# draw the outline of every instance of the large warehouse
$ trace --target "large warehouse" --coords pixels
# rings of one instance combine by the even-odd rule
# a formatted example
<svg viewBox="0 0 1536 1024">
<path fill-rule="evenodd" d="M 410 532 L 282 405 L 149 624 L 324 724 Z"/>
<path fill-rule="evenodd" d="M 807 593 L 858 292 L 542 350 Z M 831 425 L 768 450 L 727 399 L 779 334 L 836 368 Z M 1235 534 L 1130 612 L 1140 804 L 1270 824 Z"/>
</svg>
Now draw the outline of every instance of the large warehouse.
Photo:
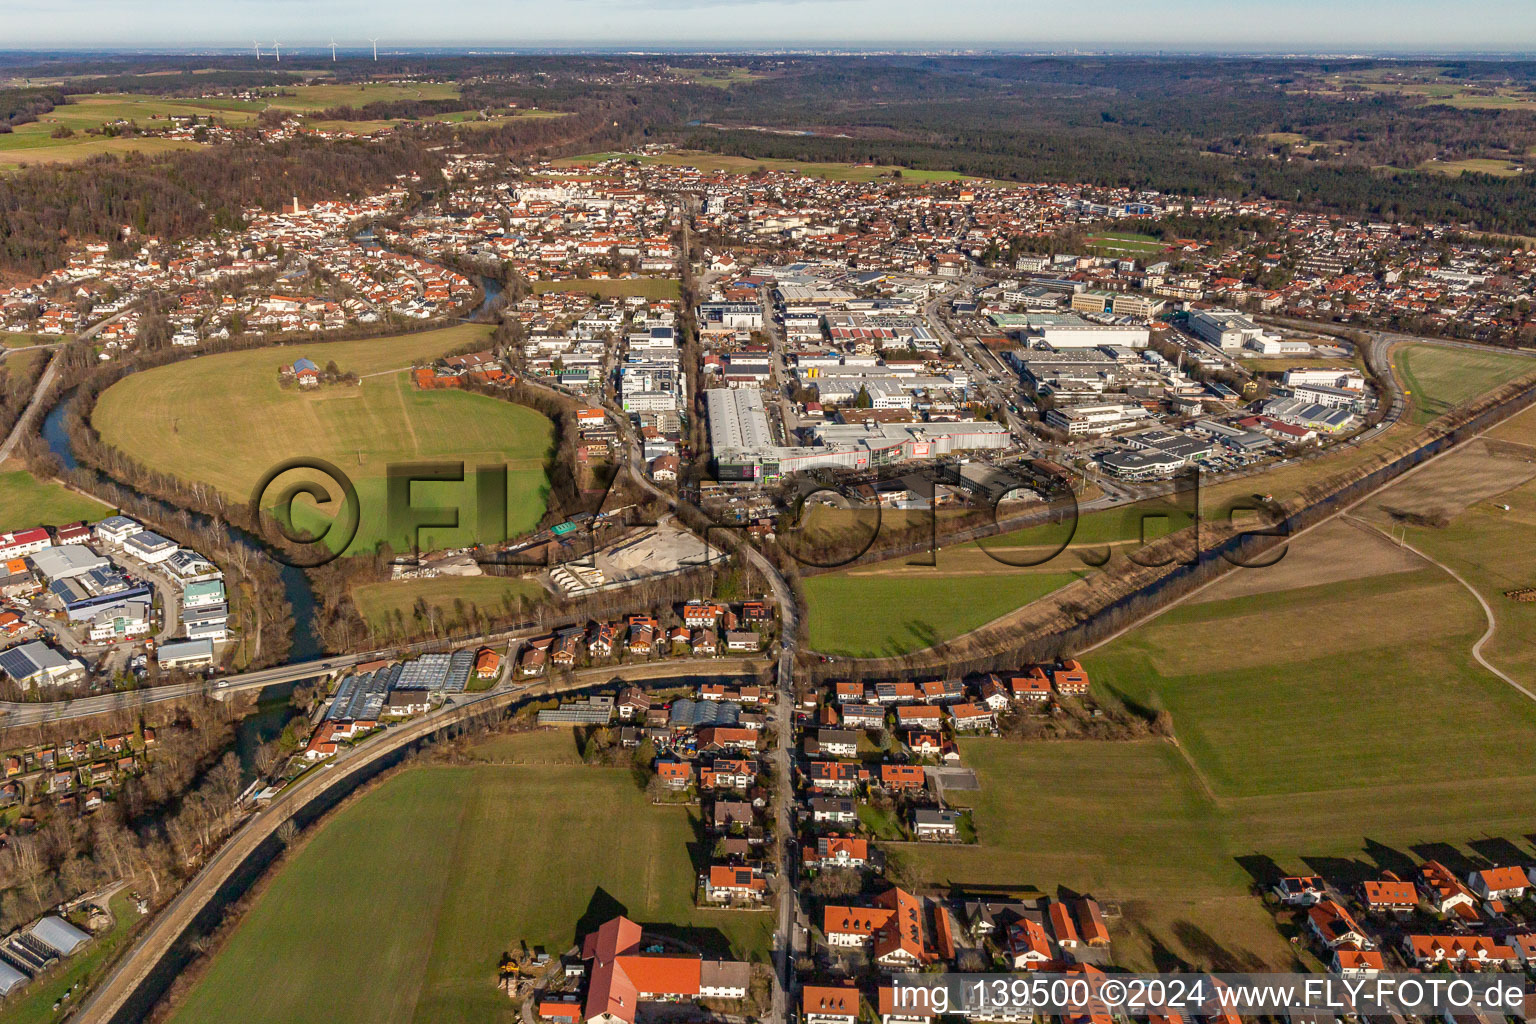
<svg viewBox="0 0 1536 1024">
<path fill-rule="evenodd" d="M 989 421 L 964 422 L 823 424 L 816 428 L 817 445 L 792 447 L 773 445 L 759 390 L 755 389 L 715 389 L 706 393 L 712 448 L 718 479 L 734 481 L 764 481 L 792 472 L 826 467 L 868 469 L 914 459 L 932 458 L 963 450 L 1006 448 L 1014 442 L 1008 427 Z"/>
</svg>

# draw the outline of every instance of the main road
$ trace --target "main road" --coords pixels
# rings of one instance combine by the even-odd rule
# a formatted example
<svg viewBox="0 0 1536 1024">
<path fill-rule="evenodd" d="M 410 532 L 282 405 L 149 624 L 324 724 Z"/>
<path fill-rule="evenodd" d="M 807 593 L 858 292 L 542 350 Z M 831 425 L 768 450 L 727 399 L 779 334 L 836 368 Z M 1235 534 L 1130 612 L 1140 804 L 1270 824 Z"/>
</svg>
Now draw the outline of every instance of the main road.
<svg viewBox="0 0 1536 1024">
<path fill-rule="evenodd" d="M 338 787 L 361 782 L 361 775 L 393 755 L 443 729 L 524 702 L 601 685 L 618 676 L 637 682 L 659 679 L 726 677 L 737 678 L 751 670 L 752 659 L 690 659 L 639 666 L 585 670 L 565 679 L 516 688 L 503 685 L 485 693 L 453 695 L 443 707 L 342 750 L 325 769 L 312 771 L 280 793 L 265 809 L 248 818 L 158 915 L 105 979 L 82 1004 L 77 1019 L 83 1024 L 106 1024 L 115 1018 L 244 863 L 285 823 L 310 804 Z"/>
</svg>

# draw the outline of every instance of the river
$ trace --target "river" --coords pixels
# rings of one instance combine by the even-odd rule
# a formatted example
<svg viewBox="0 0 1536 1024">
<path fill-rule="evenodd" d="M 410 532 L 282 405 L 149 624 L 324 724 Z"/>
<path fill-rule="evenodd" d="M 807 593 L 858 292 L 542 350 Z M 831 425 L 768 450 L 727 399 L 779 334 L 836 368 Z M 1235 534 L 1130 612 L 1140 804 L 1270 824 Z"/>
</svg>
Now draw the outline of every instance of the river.
<svg viewBox="0 0 1536 1024">
<path fill-rule="evenodd" d="M 260 690 L 255 710 L 238 724 L 234 748 L 240 759 L 246 782 L 255 777 L 254 753 L 261 744 L 277 736 L 291 716 L 289 701 L 295 683 L 283 683 Z M 307 577 L 301 569 L 284 565 L 279 568 L 285 596 L 292 608 L 295 625 L 289 661 L 298 662 L 318 659 L 324 652 L 315 627 L 317 603 Z M 74 453 L 65 425 L 68 408 L 74 400 L 74 391 L 65 394 L 43 420 L 42 435 L 50 450 L 69 471 L 82 468 Z M 233 541 L 260 550 L 260 543 L 245 531 L 223 522 L 222 527 Z M 168 503 L 139 492 L 140 498 L 172 513 L 178 510 Z M 209 517 L 193 514 L 204 525 L 215 522 Z"/>
</svg>

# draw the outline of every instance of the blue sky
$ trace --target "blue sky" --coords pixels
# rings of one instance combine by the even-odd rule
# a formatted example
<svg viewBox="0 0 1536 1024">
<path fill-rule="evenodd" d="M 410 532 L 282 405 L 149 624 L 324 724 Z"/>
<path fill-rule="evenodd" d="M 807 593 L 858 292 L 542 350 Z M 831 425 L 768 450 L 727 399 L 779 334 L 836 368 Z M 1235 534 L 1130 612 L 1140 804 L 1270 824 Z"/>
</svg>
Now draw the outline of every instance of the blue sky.
<svg viewBox="0 0 1536 1024">
<path fill-rule="evenodd" d="M 1350 51 L 1354 50 L 1536 51 L 1536 0 L 1223 0 L 1111 0 L 1090 5 L 1030 0 L 157 0 L 0 0 L 0 49 L 69 46 L 249 46 L 254 38 L 297 46 L 329 41 L 361 46 L 368 36 L 381 36 L 381 48 L 443 45 L 492 46 L 810 46 L 848 44 L 918 48 L 950 45 L 1095 48 Z"/>
</svg>

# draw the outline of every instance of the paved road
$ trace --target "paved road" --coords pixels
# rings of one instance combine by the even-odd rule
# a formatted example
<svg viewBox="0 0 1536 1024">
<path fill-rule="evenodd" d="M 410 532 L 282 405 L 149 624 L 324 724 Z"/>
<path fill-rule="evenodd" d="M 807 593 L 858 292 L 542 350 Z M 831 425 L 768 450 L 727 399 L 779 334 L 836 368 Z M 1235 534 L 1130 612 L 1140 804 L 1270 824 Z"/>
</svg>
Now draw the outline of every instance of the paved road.
<svg viewBox="0 0 1536 1024">
<path fill-rule="evenodd" d="M 228 694 L 317 677 L 373 660 L 396 659 L 414 653 L 455 646 L 494 645 L 548 632 L 548 626 L 527 626 L 490 634 L 425 641 L 396 648 L 333 656 L 242 673 L 142 689 L 67 700 L 32 702 L 0 702 L 0 729 L 82 718 L 200 694 Z"/>
<path fill-rule="evenodd" d="M 32 396 L 4 443 L 0 445 L 0 465 L 9 459 L 22 439 L 27 433 L 45 396 L 57 377 L 59 363 L 62 353 L 62 348 L 55 352 L 47 367 L 34 388 Z"/>
<path fill-rule="evenodd" d="M 482 714 L 527 701 L 602 684 L 615 675 L 624 675 L 624 668 L 581 671 L 568 680 L 553 680 L 517 689 L 505 689 L 455 696 L 450 704 L 384 732 L 338 754 L 331 768 L 311 772 L 279 795 L 266 809 L 250 817 L 215 853 L 192 880 L 157 915 L 143 935 L 114 967 L 111 974 L 85 999 L 76 1018 L 81 1024 L 107 1024 L 135 993 L 195 919 L 255 851 L 297 812 L 338 786 L 353 784 L 361 773 L 405 747 L 445 727 Z M 725 672 L 735 664 L 711 660 L 697 663 L 672 663 L 681 670 L 664 678 L 702 674 Z"/>
</svg>

